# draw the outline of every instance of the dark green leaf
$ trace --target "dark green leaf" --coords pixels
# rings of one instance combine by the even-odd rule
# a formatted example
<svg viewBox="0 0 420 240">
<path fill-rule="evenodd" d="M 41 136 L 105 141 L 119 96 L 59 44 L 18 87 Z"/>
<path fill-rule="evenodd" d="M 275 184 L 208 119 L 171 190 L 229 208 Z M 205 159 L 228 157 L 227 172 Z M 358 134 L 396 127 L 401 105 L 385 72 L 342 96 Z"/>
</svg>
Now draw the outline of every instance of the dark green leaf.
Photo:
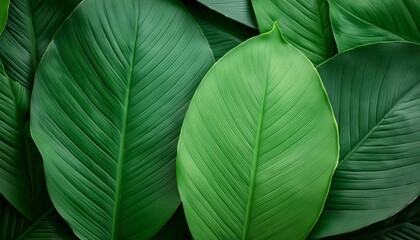
<svg viewBox="0 0 420 240">
<path fill-rule="evenodd" d="M 1 0 L 0 5 L 0 35 L 1 35 L 6 25 L 8 15 L 8 11 L 10 0 Z"/>
<path fill-rule="evenodd" d="M 65 1 L 55 0 L 11 0 L 9 10 L 9 14 L 7 24 L 0 38 L 0 57 L 10 78 L 21 83 L 26 88 L 31 89 L 33 85 L 33 78 L 39 62 L 52 37 L 80 0 Z"/>
<path fill-rule="evenodd" d="M 420 73 L 420 45 L 405 43 L 390 43 L 388 44 L 378 44 L 357 48 L 340 54 L 318 67 L 319 72 L 331 101 L 339 125 L 340 135 L 340 162 L 335 172 L 327 201 L 322 214 L 312 235 L 318 237 L 329 236 L 353 231 L 390 217 L 404 208 L 420 194 Z"/>
<path fill-rule="evenodd" d="M 337 42 L 338 49 L 340 52 L 360 45 L 377 42 L 392 41 L 407 41 L 420 43 L 420 0 L 330 0 L 330 12 L 332 25 L 335 38 Z"/>
<path fill-rule="evenodd" d="M 126 0 L 122 1 L 108 0 L 84 0 L 56 34 L 43 59 L 37 72 L 31 106 L 31 132 L 43 156 L 48 189 L 54 204 L 59 212 L 78 236 L 85 239 L 144 239 L 153 236 L 171 217 L 180 203 L 175 181 L 176 146 L 182 121 L 191 97 L 197 85 L 214 60 L 209 46 L 198 25 L 179 2 L 166 0 Z"/>
<path fill-rule="evenodd" d="M 165 225 L 155 236 L 153 236 L 152 240 L 192 240 L 192 237 L 190 232 L 185 218 L 184 211 L 182 205 L 180 205 L 174 215 Z"/>
<path fill-rule="evenodd" d="M 187 113 L 181 133 L 178 147 L 177 166 L 177 182 L 189 227 L 195 239 L 303 239 L 315 223 L 322 209 L 328 190 L 331 178 L 338 159 L 338 135 L 332 109 L 315 68 L 299 51 L 282 39 L 279 28 L 275 27 L 272 31 L 246 41 L 222 57 L 206 75 L 196 92 Z"/>
<path fill-rule="evenodd" d="M 307 1 L 285 0 L 252 0 L 253 5 L 257 19 L 260 32 L 266 32 L 270 29 L 274 21 L 278 22 L 286 39 L 304 53 L 313 63 L 318 64 L 331 57 L 335 52 L 336 47 L 331 29 L 328 10 L 329 11 L 327 0 L 311 0 Z"/>
<path fill-rule="evenodd" d="M 196 2 L 192 1 L 184 1 L 184 3 L 197 21 L 202 29 L 212 49 L 214 55 L 217 60 L 230 50 L 242 42 L 249 38 L 258 34 L 256 30 L 248 27 L 230 19 Z"/>
<path fill-rule="evenodd" d="M 222 0 L 196 0 L 205 5 L 209 8 L 214 10 L 228 17 L 249 27 L 253 28 L 257 28 L 257 25 L 251 3 L 251 0 L 228 0 L 230 1 Z"/>
</svg>

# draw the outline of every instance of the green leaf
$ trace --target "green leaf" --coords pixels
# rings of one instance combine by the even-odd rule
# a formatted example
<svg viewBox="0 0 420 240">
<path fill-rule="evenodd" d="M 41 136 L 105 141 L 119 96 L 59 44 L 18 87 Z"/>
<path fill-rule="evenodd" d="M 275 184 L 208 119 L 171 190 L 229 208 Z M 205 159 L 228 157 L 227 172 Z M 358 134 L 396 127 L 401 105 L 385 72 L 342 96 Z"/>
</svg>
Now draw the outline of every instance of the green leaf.
<svg viewBox="0 0 420 240">
<path fill-rule="evenodd" d="M 416 0 L 356 0 L 352 1 L 344 0 L 330 0 L 330 9 L 331 21 L 334 35 L 337 42 L 338 49 L 340 52 L 357 46 L 375 42 L 394 41 L 407 41 L 420 43 L 420 1 Z"/>
<path fill-rule="evenodd" d="M 209 42 L 211 48 L 216 59 L 218 59 L 230 50 L 242 42 L 249 38 L 258 34 L 256 30 L 248 27 L 244 25 L 232 20 L 194 1 L 184 0 L 184 3 L 188 9 L 192 14 L 199 24 L 203 31 L 206 37 Z"/>
<path fill-rule="evenodd" d="M 0 35 L 1 35 L 6 25 L 8 15 L 8 11 L 10 2 L 10 0 L 1 0 L 0 5 Z"/>
<path fill-rule="evenodd" d="M 172 217 L 165 225 L 165 226 L 160 229 L 161 230 L 150 239 L 154 240 L 192 240 L 192 237 L 190 232 L 185 218 L 184 211 L 182 205 L 180 205 L 175 213 Z"/>
<path fill-rule="evenodd" d="M 307 235 L 319 216 L 327 194 L 331 178 L 338 159 L 338 134 L 331 107 L 318 75 L 312 64 L 297 50 L 283 39 L 278 26 L 271 31 L 249 40 L 240 45 L 221 58 L 207 74 L 194 95 L 186 116 L 180 137 L 177 160 L 177 182 L 189 227 L 195 239 L 302 239 Z"/>
<path fill-rule="evenodd" d="M 4 66 L 11 79 L 19 82 L 28 89 L 32 89 L 34 76 L 38 64 L 53 36 L 62 23 L 68 16 L 80 0 L 65 1 L 49 0 L 11 0 L 9 10 L 8 22 L 0 38 L 0 57 L 3 61 Z"/>
<path fill-rule="evenodd" d="M 257 28 L 255 17 L 251 4 L 251 0 L 232 0 L 228 1 L 224 0 L 196 0 L 205 5 L 209 8 L 222 14 L 227 17 L 232 19 L 245 25 L 252 28 Z"/>
<path fill-rule="evenodd" d="M 56 34 L 43 59 L 37 72 L 31 106 L 31 133 L 43 156 L 49 193 L 58 211 L 69 224 L 78 237 L 86 239 L 143 239 L 151 237 L 170 219 L 180 203 L 175 181 L 175 164 L 177 139 L 187 106 L 198 83 L 214 61 L 210 48 L 198 25 L 178 1 L 152 0 L 84 0 Z"/>
<path fill-rule="evenodd" d="M 0 187 L 0 193 L 17 209 L 27 218 L 32 220 L 50 206 L 48 194 L 46 190 L 42 159 L 38 151 L 29 134 L 29 100 L 30 96 L 29 91 L 17 82 L 11 80 L 6 74 L 0 60 Z"/>
<path fill-rule="evenodd" d="M 356 48 L 340 54 L 318 67 L 319 72 L 331 101 L 338 122 L 340 134 L 340 162 L 335 172 L 327 201 L 322 214 L 313 232 L 313 236 L 320 237 L 335 235 L 356 230 L 387 218 L 395 214 L 404 208 L 420 194 L 420 99 L 420 62 L 418 58 L 420 54 L 420 45 L 405 43 L 388 43 Z"/>
<path fill-rule="evenodd" d="M 420 239 L 420 198 L 417 198 L 414 203 L 411 204 L 406 208 L 404 210 L 388 219 L 374 224 L 361 230 L 357 231 L 353 233 L 336 236 L 330 239 L 340 239 L 344 240 L 348 239 L 357 240 L 365 240 L 378 239 L 382 240 L 391 239 L 399 240 L 416 239 Z"/>
<path fill-rule="evenodd" d="M 313 63 L 318 64 L 334 55 L 336 47 L 331 29 L 328 10 L 329 10 L 327 0 L 314 0 L 306 1 L 284 0 L 253 0 L 252 2 L 257 19 L 259 29 L 261 33 L 269 31 L 274 21 L 277 21 L 281 28 L 284 35 L 285 39 L 302 51 Z"/>
<path fill-rule="evenodd" d="M 0 196 L 0 240 L 21 239 L 77 239 L 64 221 L 52 207 L 42 215 L 35 219 L 31 222 L 25 218 L 8 203 L 5 199 Z"/>
</svg>

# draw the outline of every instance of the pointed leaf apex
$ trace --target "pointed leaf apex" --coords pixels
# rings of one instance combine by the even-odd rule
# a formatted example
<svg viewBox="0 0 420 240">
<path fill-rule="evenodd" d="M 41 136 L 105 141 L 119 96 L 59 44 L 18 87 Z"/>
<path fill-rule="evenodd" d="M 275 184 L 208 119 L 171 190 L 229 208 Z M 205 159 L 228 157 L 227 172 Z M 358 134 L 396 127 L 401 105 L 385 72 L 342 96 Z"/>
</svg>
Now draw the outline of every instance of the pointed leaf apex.
<svg viewBox="0 0 420 240">
<path fill-rule="evenodd" d="M 274 21 L 272 29 L 267 33 L 269 34 L 276 38 L 278 37 L 283 43 L 286 43 L 286 40 L 285 40 L 280 27 L 277 21 Z"/>
</svg>

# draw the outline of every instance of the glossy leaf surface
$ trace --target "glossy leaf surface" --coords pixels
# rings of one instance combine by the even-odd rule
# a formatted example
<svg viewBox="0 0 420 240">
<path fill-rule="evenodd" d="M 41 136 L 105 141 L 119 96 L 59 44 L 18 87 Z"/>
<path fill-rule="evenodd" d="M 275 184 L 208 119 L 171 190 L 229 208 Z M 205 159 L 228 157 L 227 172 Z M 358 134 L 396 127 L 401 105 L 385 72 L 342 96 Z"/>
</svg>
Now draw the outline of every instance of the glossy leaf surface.
<svg viewBox="0 0 420 240">
<path fill-rule="evenodd" d="M 252 7 L 251 0 L 232 0 L 228 1 L 222 0 L 196 0 L 205 5 L 209 8 L 214 10 L 228 17 L 249 27 L 253 28 L 257 28 L 257 25 Z"/>
<path fill-rule="evenodd" d="M 12 207 L 4 198 L 0 196 L 0 240 L 21 239 L 77 239 L 64 221 L 53 208 L 51 208 L 41 215 L 32 221 L 28 220 Z"/>
<path fill-rule="evenodd" d="M 378 44 L 357 48 L 338 55 L 320 66 L 318 69 L 331 101 L 338 122 L 340 134 L 340 162 L 335 172 L 327 201 L 322 214 L 313 233 L 317 237 L 328 236 L 353 231 L 390 217 L 404 208 L 420 194 L 420 77 L 420 45 L 405 43 L 390 43 L 388 44 Z"/>
<path fill-rule="evenodd" d="M 332 33 L 329 17 L 329 9 L 327 0 L 313 0 L 307 1 L 285 0 L 252 0 L 252 4 L 255 11 L 259 29 L 261 33 L 269 31 L 274 21 L 277 21 L 281 28 L 284 35 L 285 39 L 302 51 L 314 64 L 318 64 L 331 57 L 334 53 L 336 47 Z"/>
<path fill-rule="evenodd" d="M 407 41 L 420 43 L 420 1 L 416 0 L 356 0 L 352 1 L 344 0 L 330 0 L 330 11 L 332 27 L 339 51 L 343 51 L 357 46 L 376 42 L 393 41 Z"/>
<path fill-rule="evenodd" d="M 9 8 L 9 13 L 6 27 L 0 37 L 0 57 L 3 61 L 4 66 L 11 79 L 19 82 L 28 89 L 32 89 L 34 76 L 39 62 L 52 38 L 52 37 L 64 21 L 80 1 L 78 0 L 65 1 L 47 0 L 11 0 Z"/>
<path fill-rule="evenodd" d="M 9 4 L 10 4 L 10 0 L 2 0 L 0 3 L 0 34 L 2 33 L 6 24 L 7 20 Z"/>
<path fill-rule="evenodd" d="M 249 38 L 258 34 L 257 30 L 248 27 L 222 15 L 206 7 L 199 3 L 192 1 L 187 0 L 183 2 L 192 14 L 199 24 L 209 42 L 215 58 L 218 59 L 228 52 L 230 50 L 242 42 Z"/>
<path fill-rule="evenodd" d="M 48 194 L 46 190 L 42 159 L 37 149 L 30 136 L 29 129 L 29 101 L 30 95 L 29 91 L 17 82 L 11 80 L 5 72 L 2 64 L 0 60 L 0 187 L 0 194 L 4 196 L 7 200 L 27 218 L 31 220 L 43 213 L 50 205 Z"/>
<path fill-rule="evenodd" d="M 332 175 L 338 159 L 338 142 L 337 129 L 330 104 L 314 67 L 300 52 L 283 40 L 279 28 L 275 27 L 272 31 L 246 41 L 222 57 L 206 75 L 196 92 L 189 107 L 181 132 L 177 160 L 177 182 L 189 226 L 194 239 L 303 239 L 309 232 L 319 215 L 325 200 Z"/>
<path fill-rule="evenodd" d="M 176 145 L 182 121 L 190 99 L 197 85 L 214 60 L 209 46 L 199 27 L 180 2 L 164 0 L 151 1 L 147 0 L 84 0 L 62 26 L 49 47 L 37 72 L 31 107 L 31 129 L 33 137 L 43 155 L 49 193 L 58 211 L 69 224 L 78 237 L 88 239 L 143 239 L 151 237 L 168 221 L 179 205 L 179 198 L 175 181 L 175 167 Z"/>
</svg>

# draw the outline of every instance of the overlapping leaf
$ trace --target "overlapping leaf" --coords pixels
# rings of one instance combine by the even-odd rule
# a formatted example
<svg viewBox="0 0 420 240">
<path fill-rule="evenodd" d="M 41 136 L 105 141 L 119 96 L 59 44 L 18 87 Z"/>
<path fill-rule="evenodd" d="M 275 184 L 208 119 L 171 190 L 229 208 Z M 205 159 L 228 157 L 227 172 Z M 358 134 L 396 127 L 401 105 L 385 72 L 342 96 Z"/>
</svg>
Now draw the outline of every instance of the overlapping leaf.
<svg viewBox="0 0 420 240">
<path fill-rule="evenodd" d="M 249 27 L 253 28 L 257 28 L 255 17 L 251 4 L 251 0 L 232 0 L 228 1 L 222 0 L 199 0 L 197 1 L 216 11 L 228 17 Z"/>
<path fill-rule="evenodd" d="M 68 0 L 64 1 L 48 0 L 11 0 L 9 10 L 7 25 L 0 37 L 0 57 L 10 78 L 21 83 L 26 88 L 31 89 L 33 85 L 33 78 L 39 62 L 52 37 L 80 0 Z"/>
<path fill-rule="evenodd" d="M 178 147 L 177 168 L 177 182 L 189 226 L 194 238 L 199 239 L 302 239 L 307 235 L 321 212 L 338 156 L 338 141 L 337 130 L 331 107 L 316 71 L 308 60 L 292 46 L 283 40 L 279 29 L 276 27 L 271 31 L 247 41 L 237 47 L 220 59 L 205 77 L 194 96 L 187 113 L 181 133 Z"/>
<path fill-rule="evenodd" d="M 281 28 L 285 38 L 305 54 L 313 63 L 318 64 L 331 57 L 334 53 L 336 48 L 331 29 L 328 10 L 329 11 L 327 0 L 295 1 L 297 0 L 252 0 L 252 4 L 255 11 L 259 29 L 261 33 L 269 31 L 274 21 L 277 21 Z"/>
<path fill-rule="evenodd" d="M 122 1 L 108 0 L 84 0 L 62 26 L 49 47 L 37 72 L 31 107 L 31 128 L 33 137 L 43 156 L 49 192 L 56 208 L 80 238 L 93 239 L 144 239 L 152 236 L 168 221 L 180 204 L 175 182 L 175 167 L 176 145 L 181 124 L 190 99 L 197 85 L 214 60 L 209 46 L 199 27 L 179 2 L 167 0 L 126 0 Z"/>
<path fill-rule="evenodd" d="M 328 198 L 323 212 L 312 235 L 318 237 L 328 236 L 353 231 L 385 219 L 397 213 L 414 200 L 420 193 L 420 77 L 420 45 L 405 43 L 390 43 L 388 44 L 378 44 L 357 48 L 343 53 L 320 65 L 318 69 L 329 96 L 339 125 L 340 135 L 340 162 L 334 175 Z"/>
<path fill-rule="evenodd" d="M 249 38 L 258 34 L 256 30 L 248 27 L 222 15 L 204 6 L 199 3 L 192 1 L 184 1 L 184 3 L 188 9 L 192 14 L 199 24 L 203 31 L 212 49 L 214 55 L 217 60 L 230 50 L 242 42 Z"/>
<path fill-rule="evenodd" d="M 10 2 L 10 0 L 2 0 L 0 3 L 0 33 L 1 35 L 3 31 L 7 21 L 8 11 L 9 6 Z"/>
<path fill-rule="evenodd" d="M 0 193 L 17 209 L 27 218 L 31 220 L 40 215 L 49 207 L 50 203 L 48 195 L 46 190 L 41 156 L 31 138 L 29 132 L 29 101 L 30 95 L 29 91 L 17 82 L 11 80 L 5 73 L 2 63 L 0 61 L 0 187 Z"/>
<path fill-rule="evenodd" d="M 331 21 L 339 52 L 361 45 L 376 42 L 391 41 L 407 41 L 420 43 L 420 1 L 416 0 L 354 0 L 350 1 L 346 0 L 330 0 L 330 9 Z"/>
</svg>

